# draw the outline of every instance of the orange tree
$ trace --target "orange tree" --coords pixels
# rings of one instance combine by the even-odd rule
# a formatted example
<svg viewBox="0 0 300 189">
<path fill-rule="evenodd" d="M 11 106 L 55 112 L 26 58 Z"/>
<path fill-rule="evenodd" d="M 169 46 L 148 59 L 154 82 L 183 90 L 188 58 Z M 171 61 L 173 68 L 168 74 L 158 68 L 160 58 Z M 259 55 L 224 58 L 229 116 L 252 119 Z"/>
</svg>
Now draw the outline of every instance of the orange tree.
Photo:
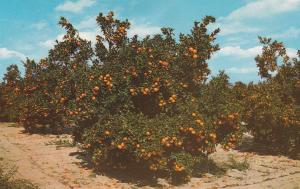
<svg viewBox="0 0 300 189">
<path fill-rule="evenodd" d="M 162 173 L 175 177 L 193 175 L 205 161 L 210 153 L 215 151 L 216 145 L 222 144 L 225 149 L 232 148 L 239 140 L 243 131 L 240 121 L 240 104 L 234 100 L 234 94 L 228 81 L 228 76 L 222 72 L 217 76 L 208 81 L 209 71 L 207 60 L 220 48 L 214 42 L 219 29 L 208 33 L 207 26 L 216 20 L 212 17 L 206 17 L 200 22 L 195 22 L 190 34 L 180 34 L 179 39 L 175 40 L 173 30 L 169 28 L 162 28 L 162 34 L 147 37 L 142 39 L 137 36 L 130 38 L 126 34 L 131 25 L 127 20 L 123 21 L 114 18 L 112 11 L 107 15 L 99 14 L 97 21 L 102 33 L 97 36 L 94 49 L 90 42 L 81 38 L 75 28 L 65 18 L 61 18 L 59 24 L 67 30 L 63 40 L 59 42 L 50 50 L 47 58 L 41 60 L 37 63 L 28 59 L 24 64 L 26 68 L 24 82 L 23 99 L 20 120 L 28 131 L 47 128 L 58 133 L 68 126 L 73 127 L 73 134 L 76 141 L 82 143 L 84 149 L 91 155 L 95 165 L 110 165 L 110 167 L 123 169 L 135 167 L 150 171 L 155 174 Z"/>
<path fill-rule="evenodd" d="M 59 23 L 67 32 L 63 41 L 57 43 L 54 48 L 50 50 L 47 60 L 52 70 L 51 72 L 55 74 L 56 84 L 51 94 L 53 103 L 56 104 L 57 112 L 62 118 L 64 125 L 73 125 L 75 121 L 79 120 L 83 117 L 87 117 L 91 114 L 92 110 L 89 105 L 92 99 L 88 97 L 88 89 L 90 92 L 89 80 L 90 68 L 90 64 L 92 64 L 94 52 L 91 46 L 91 42 L 84 40 L 80 38 L 77 31 L 73 27 L 65 18 L 61 18 Z"/>
<path fill-rule="evenodd" d="M 245 108 L 243 103 L 248 94 L 248 86 L 253 84 L 252 82 L 248 84 L 246 84 L 240 81 L 236 82 L 235 82 L 232 88 L 234 95 L 234 97 L 236 100 L 240 105 L 241 109 Z"/>
<path fill-rule="evenodd" d="M 261 43 L 264 45 L 262 54 L 257 56 L 256 60 L 260 76 L 265 79 L 257 84 L 250 84 L 247 89 L 248 94 L 244 101 L 245 109 L 245 120 L 248 124 L 249 128 L 253 133 L 256 140 L 266 142 L 264 143 L 272 144 L 280 150 L 284 152 L 299 153 L 300 145 L 300 114 L 299 107 L 300 103 L 299 99 L 300 89 L 300 64 L 299 59 L 300 53 L 298 52 L 298 58 L 289 58 L 282 43 L 266 38 L 260 38 Z M 282 61 L 281 64 L 277 62 Z"/>
<path fill-rule="evenodd" d="M 5 94 L 3 94 L 4 90 L 3 92 L 4 88 L 4 84 L 2 83 L 0 83 L 0 121 L 1 121 L 5 120 L 4 115 L 4 108 L 5 104 L 3 95 Z"/>
<path fill-rule="evenodd" d="M 217 126 L 213 128 L 215 129 L 220 139 L 218 142 L 222 144 L 225 150 L 226 149 L 234 148 L 241 138 L 242 134 L 245 130 L 241 124 L 243 108 L 241 103 L 236 100 L 236 94 L 232 86 L 229 82 L 229 78 L 224 72 L 220 72 L 217 76 L 213 77 L 204 87 L 205 88 L 201 91 L 201 95 L 198 97 L 200 106 L 198 107 L 199 111 L 203 112 L 205 115 L 213 120 L 213 124 Z"/>
<path fill-rule="evenodd" d="M 161 28 L 163 33 L 142 39 L 137 36 L 128 39 L 127 32 L 131 24 L 127 20 L 123 21 L 114 18 L 112 11 L 107 15 L 99 14 L 97 20 L 103 35 L 97 37 L 96 47 L 93 54 L 90 50 L 85 58 L 68 61 L 71 65 L 76 62 L 76 71 L 71 73 L 72 67 L 68 69 L 66 76 L 67 82 L 74 82 L 67 87 L 75 86 L 76 91 L 71 93 L 72 88 L 63 88 L 60 93 L 66 93 L 66 102 L 64 106 L 67 110 L 66 118 L 75 124 L 74 134 L 75 140 L 82 143 L 85 150 L 91 155 L 96 166 L 106 164 L 112 167 L 125 169 L 137 165 L 141 168 L 145 168 L 155 173 L 167 173 L 173 176 L 185 176 L 193 174 L 206 157 L 215 150 L 216 145 L 221 143 L 227 149 L 234 146 L 240 137 L 241 133 L 239 106 L 234 104 L 233 95 L 226 75 L 222 73 L 207 84 L 207 78 L 210 73 L 207 62 L 213 53 L 220 48 L 213 43 L 219 30 L 208 33 L 207 26 L 216 20 L 212 17 L 206 17 L 200 22 L 196 22 L 190 34 L 180 34 L 179 40 L 174 39 L 173 29 L 167 28 Z M 71 42 L 65 39 L 66 48 L 55 48 L 56 55 L 50 52 L 51 61 L 64 62 L 60 58 L 70 57 L 74 58 L 77 55 L 65 50 L 71 47 L 74 42 L 73 37 Z M 63 21 L 76 37 L 76 31 L 65 19 Z M 79 70 L 78 65 L 83 66 Z M 82 50 L 76 52 L 87 52 Z"/>
<path fill-rule="evenodd" d="M 4 74 L 3 82 L 1 85 L 1 101 L 0 99 L 1 103 L 2 114 L 1 116 L 3 120 L 10 121 L 17 121 L 18 119 L 19 114 L 20 110 L 20 104 L 22 97 L 22 79 L 17 65 L 12 65 L 7 68 L 7 71 L 5 75 Z"/>
<path fill-rule="evenodd" d="M 78 33 L 66 19 L 61 18 L 59 24 L 67 30 L 66 34 L 63 41 L 59 42 L 50 50 L 47 58 L 41 59 L 39 63 L 28 60 L 25 64 L 26 71 L 25 76 L 25 87 L 24 89 L 25 97 L 21 119 L 21 121 L 26 129 L 31 132 L 35 130 L 45 130 L 52 132 L 61 132 L 74 123 L 73 118 L 75 115 L 79 117 L 78 113 L 81 112 L 80 106 L 85 104 L 79 105 L 77 102 L 85 97 L 85 92 L 88 87 L 87 83 L 89 71 L 89 67 L 87 63 L 93 53 L 91 47 L 91 43 L 79 38 Z M 85 112 L 83 108 L 81 109 Z"/>
<path fill-rule="evenodd" d="M 27 131 L 32 132 L 47 130 L 49 132 L 56 132 L 60 130 L 62 126 L 62 119 L 59 113 L 59 111 L 51 96 L 56 85 L 57 79 L 55 74 L 50 67 L 46 59 L 43 59 L 38 63 L 32 60 L 27 59 L 24 63 L 25 70 L 24 83 L 24 88 L 23 93 L 24 95 L 22 104 L 21 113 L 19 120 Z"/>
</svg>

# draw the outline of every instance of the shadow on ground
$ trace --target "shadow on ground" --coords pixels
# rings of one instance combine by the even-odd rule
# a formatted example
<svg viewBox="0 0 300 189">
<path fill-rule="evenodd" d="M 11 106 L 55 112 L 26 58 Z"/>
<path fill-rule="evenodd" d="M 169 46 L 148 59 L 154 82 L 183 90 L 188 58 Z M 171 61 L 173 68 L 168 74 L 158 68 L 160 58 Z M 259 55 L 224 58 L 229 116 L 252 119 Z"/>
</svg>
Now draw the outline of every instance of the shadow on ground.
<svg viewBox="0 0 300 189">
<path fill-rule="evenodd" d="M 280 149 L 278 146 L 265 143 L 261 141 L 255 141 L 253 136 L 249 135 L 250 134 L 245 134 L 241 143 L 236 149 L 237 150 L 241 152 L 250 152 L 255 153 L 259 155 L 279 155 L 286 156 L 289 158 L 293 159 L 300 160 L 300 149 L 296 149 L 293 151 L 287 152 L 286 149 Z"/>
<path fill-rule="evenodd" d="M 72 127 L 61 127 L 53 128 L 48 125 L 45 125 L 41 126 L 37 126 L 30 128 L 25 129 L 20 132 L 22 133 L 27 134 L 31 134 L 48 135 L 52 135 L 50 134 L 57 135 L 68 134 L 72 134 Z M 14 124 L 9 127 L 23 127 L 18 124 Z"/>
<path fill-rule="evenodd" d="M 81 161 L 78 166 L 89 169 L 93 169 L 94 173 L 99 175 L 103 175 L 117 180 L 124 183 L 129 183 L 134 185 L 137 187 L 148 186 L 161 188 L 167 184 L 170 184 L 174 186 L 184 184 L 189 180 L 182 180 L 181 178 L 175 177 L 166 173 L 162 173 L 162 172 L 154 174 L 154 173 L 150 171 L 146 168 L 141 165 L 134 165 L 130 166 L 131 168 L 125 170 L 117 169 L 112 169 L 111 166 L 101 166 L 101 168 L 95 169 L 95 167 L 91 161 L 91 157 L 83 152 L 74 152 L 69 155 L 74 156 Z M 226 172 L 226 168 L 222 167 L 218 165 L 211 159 L 207 159 L 202 165 L 200 165 L 192 176 L 195 177 L 202 177 L 204 174 L 209 173 L 216 176 L 223 176 Z"/>
</svg>

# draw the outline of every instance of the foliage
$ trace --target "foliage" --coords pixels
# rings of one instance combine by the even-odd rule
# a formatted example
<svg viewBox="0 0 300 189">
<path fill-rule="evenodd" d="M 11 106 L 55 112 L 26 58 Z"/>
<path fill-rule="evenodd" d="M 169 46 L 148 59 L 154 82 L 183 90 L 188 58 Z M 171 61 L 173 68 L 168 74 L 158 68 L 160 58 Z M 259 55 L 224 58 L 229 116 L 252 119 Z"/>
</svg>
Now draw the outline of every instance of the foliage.
<svg viewBox="0 0 300 189">
<path fill-rule="evenodd" d="M 8 121 L 14 121 L 18 120 L 20 110 L 20 106 L 22 99 L 22 79 L 18 68 L 17 65 L 10 65 L 7 69 L 7 71 L 5 75 L 4 74 L 3 82 L 0 87 L 1 91 L 0 92 L 0 97 L 1 97 L 0 101 L 1 105 L 0 112 L 0 116 L 1 120 Z"/>
<path fill-rule="evenodd" d="M 32 132 L 35 130 L 46 127 L 53 130 L 57 129 L 52 127 L 59 125 L 61 121 L 61 117 L 57 113 L 56 104 L 54 104 L 52 98 L 53 98 L 50 94 L 55 86 L 56 79 L 54 74 L 50 69 L 46 69 L 46 62 L 42 59 L 39 64 L 32 60 L 27 59 L 24 63 L 25 69 L 26 69 L 24 79 L 24 89 L 23 91 L 24 95 L 21 112 L 20 121 L 23 125 L 26 130 Z"/>
<path fill-rule="evenodd" d="M 90 87 L 84 94 L 90 101 L 83 101 L 78 97 L 77 107 L 90 111 L 85 118 L 81 112 L 75 115 L 76 128 L 74 132 L 75 140 L 84 143 L 84 148 L 91 154 L 96 165 L 107 164 L 112 167 L 125 169 L 138 164 L 143 167 L 147 168 L 155 174 L 163 172 L 174 177 L 191 175 L 196 165 L 201 164 L 208 154 L 214 152 L 217 144 L 222 144 L 227 149 L 234 146 L 242 134 L 238 110 L 238 106 L 235 105 L 226 74 L 222 73 L 207 83 L 206 79 L 210 72 L 206 61 L 210 58 L 212 53 L 218 50 L 218 45 L 213 44 L 218 29 L 208 34 L 206 28 L 209 23 L 214 22 L 214 17 L 205 17 L 201 23 L 196 22 L 189 35 L 180 34 L 178 43 L 174 38 L 173 30 L 169 28 L 163 28 L 161 34 L 141 39 L 136 36 L 130 39 L 126 36 L 126 30 L 130 28 L 128 22 L 114 19 L 112 12 L 106 16 L 99 14 L 97 21 L 105 37 L 98 36 L 96 45 L 94 63 L 90 70 L 88 84 L 78 88 Z"/>
<path fill-rule="evenodd" d="M 5 108 L 4 109 L 5 104 L 4 97 L 4 84 L 2 83 L 0 83 L 0 121 L 4 121 L 5 120 L 5 116 L 4 112 Z"/>
<path fill-rule="evenodd" d="M 298 154 L 300 147 L 300 126 L 299 95 L 300 69 L 299 52 L 298 54 L 298 58 L 289 58 L 282 43 L 265 38 L 259 38 L 264 45 L 262 54 L 256 57 L 257 64 L 259 68 L 261 77 L 266 78 L 265 80 L 257 84 L 249 84 L 247 90 L 248 95 L 244 98 L 244 115 L 245 121 L 257 140 L 273 145 L 281 151 Z M 282 61 L 282 63 L 278 65 L 278 61 Z"/>
</svg>

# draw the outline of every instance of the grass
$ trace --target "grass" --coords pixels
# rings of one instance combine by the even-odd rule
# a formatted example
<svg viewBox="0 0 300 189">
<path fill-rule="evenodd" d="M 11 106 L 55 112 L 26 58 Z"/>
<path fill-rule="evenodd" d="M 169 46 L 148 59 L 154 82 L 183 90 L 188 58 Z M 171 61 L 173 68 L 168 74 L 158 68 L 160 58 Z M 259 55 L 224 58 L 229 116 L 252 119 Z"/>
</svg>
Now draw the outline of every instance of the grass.
<svg viewBox="0 0 300 189">
<path fill-rule="evenodd" d="M 197 166 L 193 175 L 193 176 L 197 177 L 201 177 L 205 174 L 208 173 L 216 176 L 219 177 L 225 174 L 226 172 L 226 171 L 225 167 L 218 165 L 214 160 L 207 158 L 208 159 L 203 159 L 203 162 Z"/>
<path fill-rule="evenodd" d="M 75 145 L 75 144 L 72 140 L 63 138 L 58 138 L 60 139 L 56 139 L 45 143 L 47 145 L 56 145 L 56 148 L 65 147 L 74 147 Z"/>
<path fill-rule="evenodd" d="M 10 123 L 8 127 L 14 127 L 19 128 L 23 126 L 17 123 Z"/>
<path fill-rule="evenodd" d="M 15 167 L 10 168 L 6 171 L 4 171 L 3 166 L 4 165 L 0 165 L 0 189 L 38 189 L 38 186 L 37 186 L 26 180 L 22 179 L 15 179 L 14 176 L 17 170 L 17 168 Z"/>
<path fill-rule="evenodd" d="M 209 158 L 200 165 L 197 168 L 196 174 L 193 174 L 193 176 L 200 177 L 207 173 L 211 174 L 215 176 L 220 177 L 226 174 L 227 170 L 234 169 L 238 170 L 239 171 L 244 171 L 248 169 L 249 169 L 250 166 L 248 162 L 248 158 L 246 157 L 241 161 L 236 160 L 233 155 L 231 155 L 228 160 L 227 162 L 221 164 L 217 164 L 214 160 L 210 159 Z"/>
<path fill-rule="evenodd" d="M 250 166 L 248 162 L 247 157 L 243 158 L 245 159 L 241 161 L 237 161 L 232 155 L 229 158 L 229 160 L 227 164 L 226 162 L 223 166 L 227 169 L 235 169 L 240 171 L 244 171 L 248 169 L 249 169 Z"/>
</svg>

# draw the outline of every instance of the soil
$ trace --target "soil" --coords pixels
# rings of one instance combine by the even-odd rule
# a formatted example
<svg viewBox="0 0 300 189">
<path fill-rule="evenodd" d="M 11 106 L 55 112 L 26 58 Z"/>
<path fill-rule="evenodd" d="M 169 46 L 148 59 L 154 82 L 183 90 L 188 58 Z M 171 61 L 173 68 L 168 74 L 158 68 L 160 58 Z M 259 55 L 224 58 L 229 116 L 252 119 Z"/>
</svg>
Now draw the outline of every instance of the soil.
<svg viewBox="0 0 300 189">
<path fill-rule="evenodd" d="M 233 159 L 237 162 L 247 162 L 227 170 L 221 175 L 206 174 L 199 178 L 191 178 L 191 181 L 185 184 L 177 186 L 172 185 L 161 178 L 156 186 L 147 185 L 143 186 L 137 185 L 135 183 L 125 182 L 121 178 L 106 175 L 94 173 L 92 169 L 87 167 L 83 164 L 79 149 L 75 146 L 57 147 L 58 141 L 70 140 L 70 135 L 44 135 L 24 133 L 23 128 L 19 127 L 12 123 L 0 123 L 0 164 L 6 167 L 13 166 L 18 167 L 18 171 L 15 177 L 29 180 L 44 189 L 63 189 L 82 188 L 86 189 L 125 188 L 212 188 L 236 188 L 249 189 L 268 188 L 293 189 L 300 188 L 300 161 L 283 156 L 258 153 L 248 150 L 235 150 L 225 151 L 220 148 L 210 157 L 220 166 Z M 242 169 L 245 165 L 249 166 L 246 170 Z"/>
</svg>

